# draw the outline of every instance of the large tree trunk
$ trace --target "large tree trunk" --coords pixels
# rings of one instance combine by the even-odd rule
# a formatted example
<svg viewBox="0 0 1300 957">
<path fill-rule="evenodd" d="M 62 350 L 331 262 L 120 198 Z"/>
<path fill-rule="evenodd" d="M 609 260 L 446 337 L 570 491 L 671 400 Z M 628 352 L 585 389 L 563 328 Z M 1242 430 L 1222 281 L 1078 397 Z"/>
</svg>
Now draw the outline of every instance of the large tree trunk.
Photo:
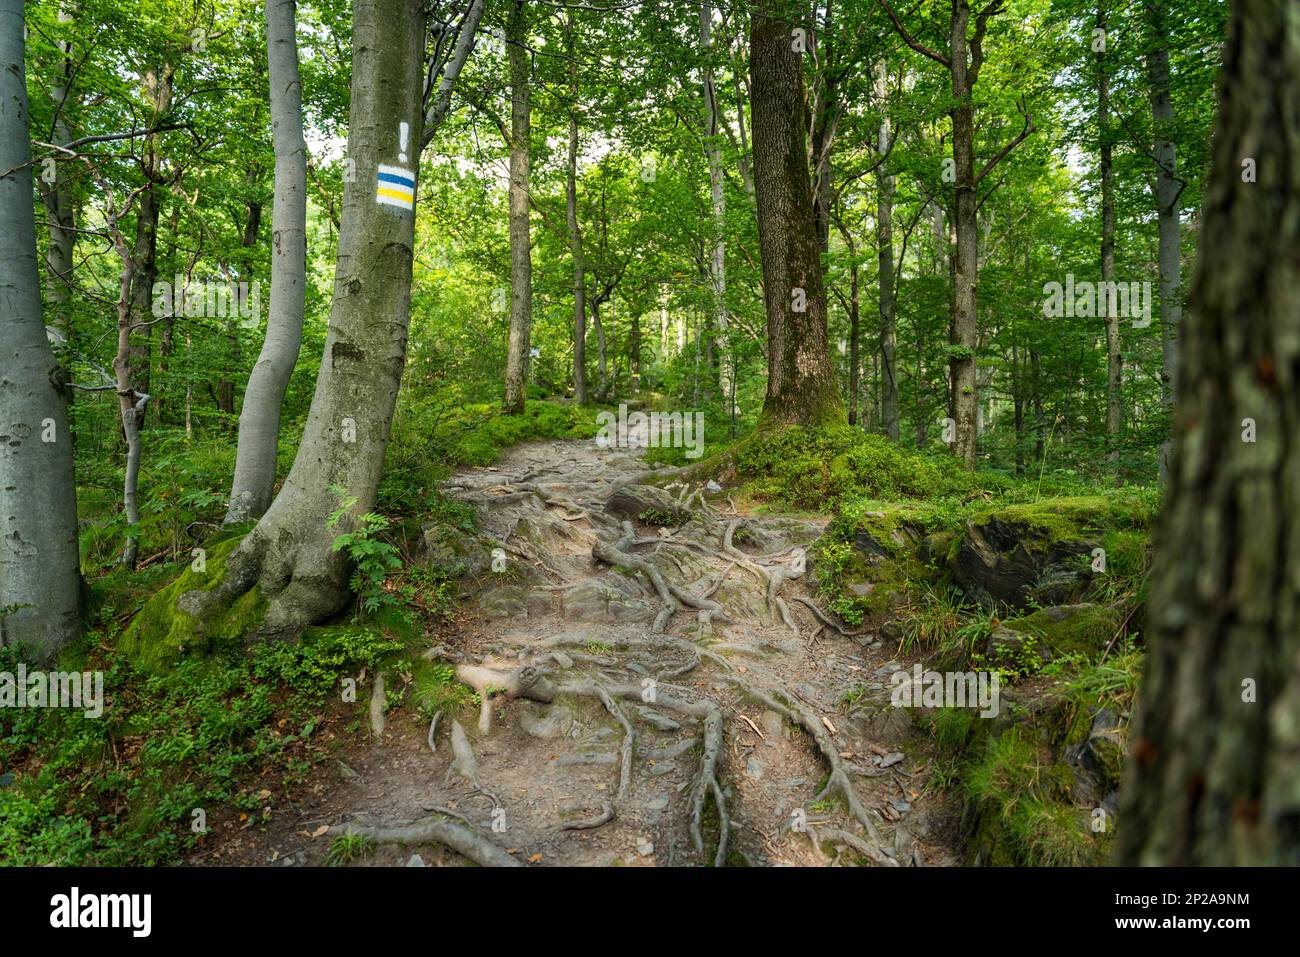
<svg viewBox="0 0 1300 957">
<path fill-rule="evenodd" d="M 1114 232 L 1115 228 L 1115 208 L 1112 145 L 1109 127 L 1109 79 L 1104 50 L 1098 53 L 1098 116 L 1100 163 L 1102 194 L 1101 278 L 1103 283 L 1113 282 L 1115 270 Z M 1118 463 L 1123 424 L 1122 359 L 1119 318 L 1114 297 L 1105 297 L 1107 308 L 1104 318 L 1107 348 L 1107 407 L 1106 428 L 1109 461 Z M 1096 20 L 1097 27 L 1104 31 L 1106 27 L 1105 7 L 1100 5 Z"/>
<path fill-rule="evenodd" d="M 701 4 L 700 21 L 700 42 L 704 58 L 703 77 L 703 93 L 705 104 L 705 150 L 709 176 L 712 219 L 712 244 L 710 274 L 716 329 L 716 338 L 719 363 L 719 389 L 724 401 L 729 402 L 734 392 L 732 360 L 729 339 L 729 316 L 726 300 L 725 254 L 726 250 L 726 210 L 720 126 L 721 121 L 711 56 L 711 34 L 713 7 L 710 2 Z M 728 407 L 728 415 L 733 414 L 732 408 Z"/>
<path fill-rule="evenodd" d="M 209 621 L 234 599 L 256 587 L 269 605 L 256 633 L 260 637 L 287 635 L 340 610 L 348 601 L 347 557 L 331 548 L 340 530 L 328 526 L 328 518 L 340 505 L 335 488 L 356 499 L 351 513 L 359 515 L 373 508 L 405 360 L 410 311 L 414 237 L 414 198 L 422 120 L 421 105 L 425 16 L 420 0 L 355 0 L 348 155 L 355 163 L 356 176 L 345 185 L 332 310 L 314 397 L 295 461 L 273 504 L 226 563 L 224 581 L 214 591 L 186 593 L 178 606 L 200 622 Z M 400 139 L 400 125 L 409 124 L 404 149 Z M 404 189 L 395 170 L 404 170 L 409 187 Z"/>
<path fill-rule="evenodd" d="M 307 172 L 296 39 L 296 0 L 265 0 L 271 111 L 276 162 L 272 218 L 271 287 L 266 332 L 261 352 L 248 381 L 240 417 L 238 447 L 229 507 L 224 521 L 228 524 L 260 518 L 270 505 L 275 480 L 280 415 L 285 393 L 299 353 L 305 308 L 306 276 L 306 196 Z"/>
<path fill-rule="evenodd" d="M 585 373 L 585 347 L 586 325 L 585 282 L 582 240 L 577 214 L 576 178 L 578 143 L 579 78 L 574 35 L 573 14 L 571 10 L 566 13 L 565 27 L 566 47 L 570 62 L 570 92 L 572 100 L 569 113 L 568 144 L 566 175 L 566 212 L 570 249 L 573 262 L 573 280 L 572 285 L 574 301 L 573 346 L 574 353 L 573 364 L 574 401 L 582 405 L 588 400 Z"/>
<path fill-rule="evenodd" d="M 1293 0 L 1237 0 L 1233 5 L 1224 58 L 1213 162 L 1203 207 L 1204 226 L 1178 372 L 1180 385 L 1175 444 L 1148 605 L 1148 658 L 1124 786 L 1117 841 L 1118 860 L 1129 865 L 1300 865 L 1300 669 L 1300 261 L 1300 27 Z M 1242 162 L 1256 160 L 1258 182 L 1242 182 Z M 1244 441 L 1243 419 L 1255 422 L 1257 441 Z"/>
<path fill-rule="evenodd" d="M 1179 392 L 1177 377 L 1179 328 L 1182 320 L 1180 196 L 1182 188 L 1177 178 L 1175 145 L 1171 139 L 1174 118 L 1170 86 L 1170 66 L 1167 15 L 1163 0 L 1155 0 L 1146 6 L 1151 47 L 1146 56 L 1154 135 L 1154 157 L 1157 167 L 1155 185 L 1158 226 L 1158 253 L 1162 350 L 1162 403 L 1171 412 Z M 1160 471 L 1163 479 L 1167 470 L 1171 439 L 1162 446 L 1160 454 Z"/>
<path fill-rule="evenodd" d="M 804 80 L 800 54 L 793 50 L 788 16 L 791 10 L 769 1 L 754 9 L 751 20 L 751 74 L 754 172 L 768 342 L 768 385 L 759 427 L 778 427 L 789 424 L 828 425 L 846 421 L 827 347 L 827 311 L 808 169 L 804 113 Z"/>
<path fill-rule="evenodd" d="M 0 177 L 0 533 L 0 646 L 26 646 L 38 661 L 48 661 L 58 649 L 79 636 L 81 629 L 81 596 L 76 499 L 64 377 L 51 351 L 42 315 L 36 239 L 24 58 L 24 12 L 22 0 L 0 0 L 0 171 L 10 171 Z"/>
<path fill-rule="evenodd" d="M 894 177 L 886 168 L 885 154 L 890 148 L 890 122 L 886 111 L 878 133 L 877 147 L 882 165 L 876 170 L 877 188 L 878 282 L 879 294 L 881 377 L 881 405 L 884 433 L 890 442 L 899 442 L 900 418 L 896 357 L 896 324 L 897 308 L 894 275 L 893 224 Z M 876 81 L 876 95 L 883 112 L 886 108 L 888 92 L 886 67 L 883 61 L 879 66 Z"/>
<path fill-rule="evenodd" d="M 507 31 L 511 85 L 511 117 L 509 211 L 509 234 L 511 265 L 511 307 L 503 410 L 507 413 L 523 413 L 525 403 L 532 309 L 532 277 L 529 193 L 531 135 L 530 88 L 531 55 L 527 45 L 528 25 L 525 2 L 516 0 L 512 8 Z"/>
</svg>

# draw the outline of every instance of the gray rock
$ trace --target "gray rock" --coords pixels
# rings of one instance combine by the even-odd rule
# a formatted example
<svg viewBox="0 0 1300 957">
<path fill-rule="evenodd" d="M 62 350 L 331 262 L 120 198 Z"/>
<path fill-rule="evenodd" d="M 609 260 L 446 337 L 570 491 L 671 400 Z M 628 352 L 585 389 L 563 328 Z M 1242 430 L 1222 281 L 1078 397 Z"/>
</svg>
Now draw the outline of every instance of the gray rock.
<svg viewBox="0 0 1300 957">
<path fill-rule="evenodd" d="M 760 725 L 764 733 L 771 738 L 781 738 L 784 734 L 784 718 L 778 713 L 769 709 L 763 711 L 760 717 Z"/>
<path fill-rule="evenodd" d="M 410 867 L 425 867 L 426 865 L 424 861 L 420 855 L 417 853 L 412 855 L 405 866 Z"/>
<path fill-rule="evenodd" d="M 530 736 L 542 739 L 552 739 L 561 737 L 567 734 L 574 723 L 573 714 L 568 708 L 562 705 L 546 705 L 526 700 L 519 703 L 518 718 L 521 729 Z"/>
<path fill-rule="evenodd" d="M 888 768 L 900 763 L 905 759 L 905 755 L 901 752 L 893 752 L 882 756 L 879 762 L 879 767 L 884 768 Z"/>
<path fill-rule="evenodd" d="M 653 514 L 657 520 L 653 524 L 667 523 L 676 525 L 686 522 L 691 516 L 691 512 L 681 507 L 671 493 L 657 487 L 644 485 L 627 485 L 618 490 L 606 501 L 605 509 L 612 514 L 639 521 L 644 514 Z"/>
<path fill-rule="evenodd" d="M 1097 543 L 1090 540 L 1054 541 L 1027 523 L 1005 520 L 995 515 L 977 521 L 968 521 L 951 566 L 954 579 L 972 598 L 987 606 L 999 602 L 1021 609 L 1033 598 L 1061 603 L 1078 596 L 1091 579 L 1092 573 L 1086 558 Z"/>
<path fill-rule="evenodd" d="M 643 706 L 638 706 L 636 710 L 642 719 L 659 730 L 668 732 L 681 730 L 681 724 L 657 711 Z"/>
</svg>

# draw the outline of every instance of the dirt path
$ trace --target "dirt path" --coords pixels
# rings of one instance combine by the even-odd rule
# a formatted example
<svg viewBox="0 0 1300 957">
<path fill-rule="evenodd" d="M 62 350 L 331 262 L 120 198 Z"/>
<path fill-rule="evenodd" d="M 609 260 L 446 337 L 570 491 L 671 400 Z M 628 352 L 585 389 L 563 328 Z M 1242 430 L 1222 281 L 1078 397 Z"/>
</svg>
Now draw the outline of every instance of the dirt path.
<svg viewBox="0 0 1300 957">
<path fill-rule="evenodd" d="M 471 719 L 439 721 L 432 753 L 415 719 L 392 717 L 381 739 L 328 768 L 311 788 L 312 796 L 253 845 L 258 853 L 291 863 L 321 863 L 330 837 L 311 838 L 320 821 L 386 828 L 388 838 L 364 863 L 463 863 L 463 857 L 408 827 L 447 825 L 486 854 L 498 849 L 532 865 L 816 865 L 870 861 L 882 866 L 952 864 L 947 810 L 925 793 L 927 754 L 906 713 L 888 706 L 888 675 L 902 665 L 874 634 L 842 635 L 799 599 L 811 600 L 806 552 L 825 524 L 819 520 L 736 514 L 717 486 L 668 486 L 661 492 L 631 483 L 646 467 L 636 455 L 583 441 L 520 445 L 492 468 L 461 471 L 446 484 L 449 493 L 477 506 L 483 533 L 503 546 L 493 570 L 480 575 L 472 620 L 451 645 L 435 650 L 491 693 L 490 732 Z"/>
</svg>

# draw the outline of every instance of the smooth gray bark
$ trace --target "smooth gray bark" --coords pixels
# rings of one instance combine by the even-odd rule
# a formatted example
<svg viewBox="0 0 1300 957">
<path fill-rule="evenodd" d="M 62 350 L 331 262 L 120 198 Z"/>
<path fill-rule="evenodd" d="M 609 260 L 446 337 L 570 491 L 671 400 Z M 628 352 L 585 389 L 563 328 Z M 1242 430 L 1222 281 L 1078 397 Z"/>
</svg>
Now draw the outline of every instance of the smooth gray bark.
<svg viewBox="0 0 1300 957">
<path fill-rule="evenodd" d="M 1109 129 L 1110 98 L 1108 70 L 1105 51 L 1098 52 L 1098 113 L 1099 145 L 1102 200 L 1101 277 L 1104 283 L 1113 282 L 1115 270 L 1115 207 L 1113 161 L 1113 146 Z M 1109 461 L 1117 464 L 1123 425 L 1122 356 L 1121 347 L 1120 320 L 1113 299 L 1107 298 L 1105 302 L 1106 314 L 1104 318 L 1107 347 L 1107 406 L 1106 429 Z M 1104 31 L 1106 27 L 1105 4 L 1099 6 L 1096 21 L 1097 27 Z"/>
<path fill-rule="evenodd" d="M 275 157 L 275 180 L 272 216 L 271 283 L 266 331 L 260 354 L 248 380 L 240 415 L 237 454 L 229 506 L 224 521 L 229 524 L 258 519 L 270 505 L 275 481 L 280 417 L 285 394 L 300 348 L 305 308 L 306 280 L 306 204 L 307 168 L 296 38 L 296 0 L 265 0 L 270 101 Z"/>
<path fill-rule="evenodd" d="M 444 66 L 424 117 L 424 133 L 421 139 L 421 148 L 427 146 L 449 113 L 452 96 L 456 83 L 472 50 L 485 5 L 484 0 L 472 0 L 461 26 L 452 55 Z M 428 98 L 431 91 L 426 88 L 425 94 Z"/>
<path fill-rule="evenodd" d="M 332 307 L 322 361 L 305 431 L 292 467 L 272 505 L 226 563 L 225 578 L 214 591 L 186 593 L 177 606 L 202 622 L 256 586 L 268 604 L 265 620 L 256 629 L 256 637 L 287 636 L 342 609 L 349 599 L 347 556 L 333 550 L 332 542 L 341 529 L 327 527 L 328 517 L 340 506 L 337 489 L 356 499 L 353 515 L 373 509 L 406 356 L 414 245 L 414 210 L 378 202 L 378 165 L 400 166 L 416 176 L 421 131 L 425 13 L 420 0 L 355 0 L 351 92 L 347 156 L 354 162 L 355 178 L 345 184 Z M 405 163 L 400 161 L 400 123 L 409 124 Z"/>
<path fill-rule="evenodd" d="M 24 59 L 24 12 L 22 0 L 0 0 L 0 170 L 14 170 L 0 178 L 0 646 L 26 646 L 38 661 L 48 660 L 58 649 L 80 635 L 82 603 L 75 486 L 64 376 L 52 353 L 42 317 Z"/>
</svg>

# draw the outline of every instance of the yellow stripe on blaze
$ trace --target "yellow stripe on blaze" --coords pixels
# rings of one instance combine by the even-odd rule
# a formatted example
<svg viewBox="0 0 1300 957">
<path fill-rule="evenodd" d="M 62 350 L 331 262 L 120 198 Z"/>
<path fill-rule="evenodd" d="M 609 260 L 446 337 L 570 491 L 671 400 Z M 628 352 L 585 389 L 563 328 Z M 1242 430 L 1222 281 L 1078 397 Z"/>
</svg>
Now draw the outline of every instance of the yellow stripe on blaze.
<svg viewBox="0 0 1300 957">
<path fill-rule="evenodd" d="M 384 196 L 409 202 L 413 202 L 413 193 L 408 191 L 404 192 L 380 186 L 377 191 L 379 196 Z"/>
</svg>

